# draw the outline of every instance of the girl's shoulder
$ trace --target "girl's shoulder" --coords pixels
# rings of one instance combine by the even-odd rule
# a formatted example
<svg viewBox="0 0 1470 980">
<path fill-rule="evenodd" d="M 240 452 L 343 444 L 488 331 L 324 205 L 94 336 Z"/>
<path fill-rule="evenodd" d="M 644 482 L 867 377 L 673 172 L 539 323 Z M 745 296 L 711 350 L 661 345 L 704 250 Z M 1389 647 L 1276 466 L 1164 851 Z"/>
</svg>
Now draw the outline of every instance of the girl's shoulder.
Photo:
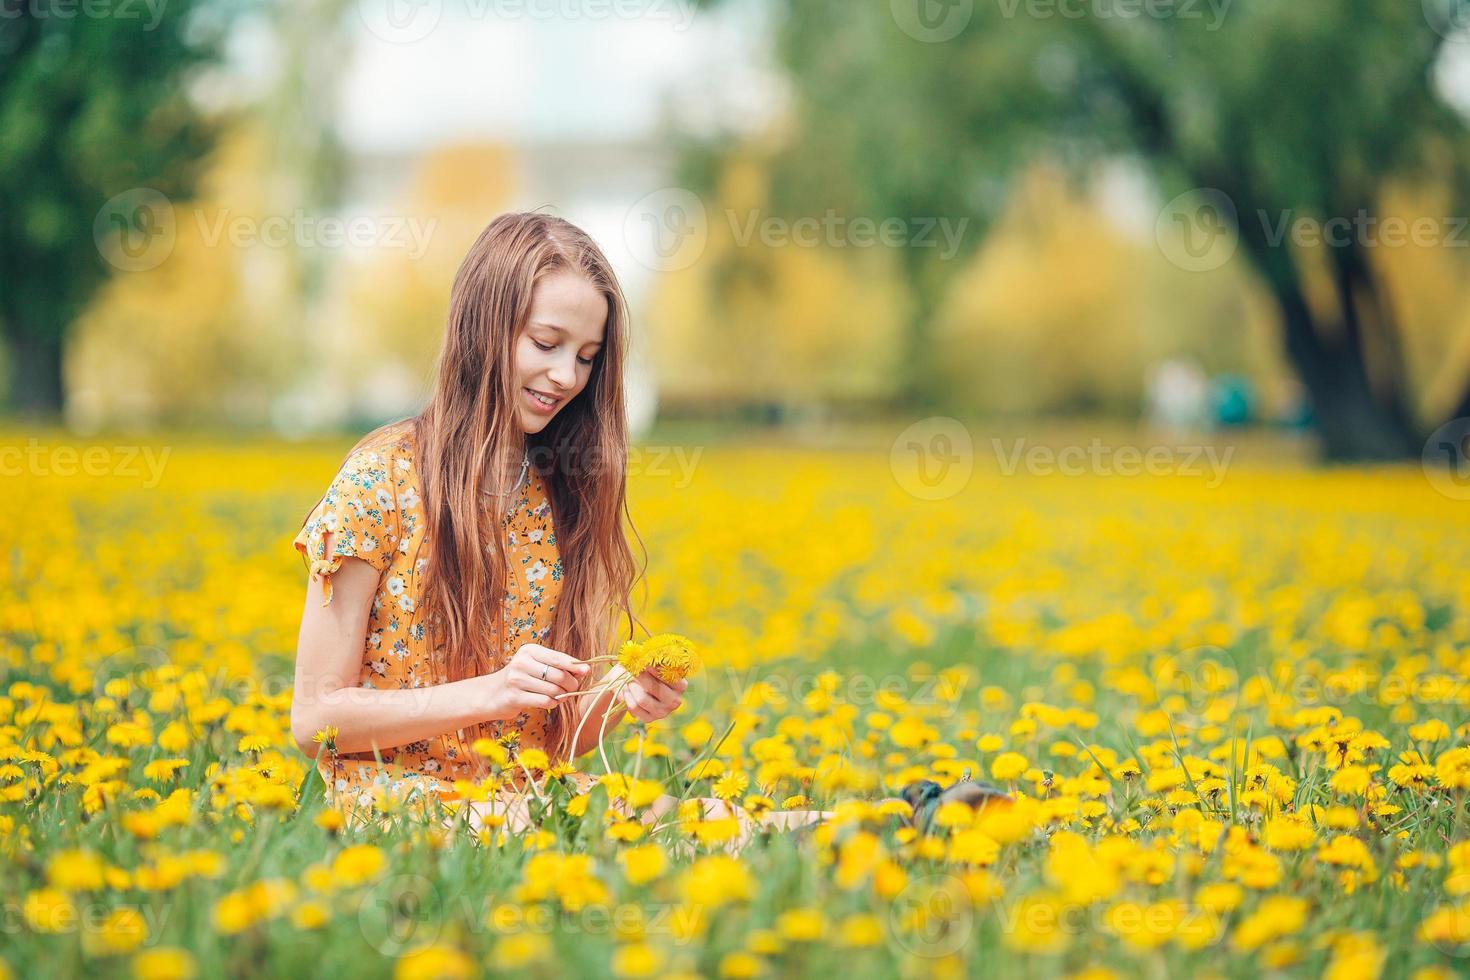
<svg viewBox="0 0 1470 980">
<path fill-rule="evenodd" d="M 380 471 L 387 481 L 401 487 L 416 484 L 415 460 L 417 448 L 412 426 L 400 423 L 384 427 L 370 434 L 349 455 L 344 467 L 349 470 L 371 468 Z"/>
<path fill-rule="evenodd" d="M 360 558 L 382 573 L 404 554 L 420 525 L 417 512 L 420 502 L 414 473 L 412 434 L 389 428 L 371 433 L 350 451 L 324 495 L 313 507 L 292 543 L 307 563 L 312 577 L 322 582 L 323 605 L 331 601 L 331 578 L 346 557 Z"/>
</svg>

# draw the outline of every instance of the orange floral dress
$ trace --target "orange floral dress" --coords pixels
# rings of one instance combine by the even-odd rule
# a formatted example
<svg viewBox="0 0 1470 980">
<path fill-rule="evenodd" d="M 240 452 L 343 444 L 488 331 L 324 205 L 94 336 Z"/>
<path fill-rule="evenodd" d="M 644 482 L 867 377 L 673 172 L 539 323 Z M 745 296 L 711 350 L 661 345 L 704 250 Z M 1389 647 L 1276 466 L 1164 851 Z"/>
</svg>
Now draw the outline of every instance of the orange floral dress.
<svg viewBox="0 0 1470 980">
<path fill-rule="evenodd" d="M 376 689 L 420 689 L 447 682 L 443 647 L 434 647 L 420 610 L 422 579 L 430 551 L 411 430 L 361 446 L 348 457 L 292 543 L 308 565 L 310 577 L 321 582 L 326 604 L 332 600 L 331 578 L 346 557 L 360 558 L 379 572 L 378 588 L 371 605 L 359 678 L 360 687 Z M 551 507 L 542 478 L 531 468 L 502 524 L 508 566 L 504 622 L 509 626 L 493 669 L 499 669 L 523 643 L 546 643 L 564 578 Z M 374 806 L 388 795 L 404 801 L 459 798 L 452 781 L 474 778 L 469 746 L 457 731 L 368 753 L 318 755 L 318 766 L 334 805 L 349 812 Z M 491 725 L 497 737 L 519 732 L 519 748 L 547 748 L 550 712 L 538 709 Z M 329 554 L 325 536 L 333 535 Z"/>
</svg>

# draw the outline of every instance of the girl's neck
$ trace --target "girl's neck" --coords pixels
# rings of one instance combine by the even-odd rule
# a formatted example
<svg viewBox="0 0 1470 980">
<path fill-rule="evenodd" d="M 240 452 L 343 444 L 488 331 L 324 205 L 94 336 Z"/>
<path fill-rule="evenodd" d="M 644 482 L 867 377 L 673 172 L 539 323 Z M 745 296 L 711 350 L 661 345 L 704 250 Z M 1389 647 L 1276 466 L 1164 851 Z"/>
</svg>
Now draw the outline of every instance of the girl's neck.
<svg viewBox="0 0 1470 980">
<path fill-rule="evenodd" d="M 515 488 L 522 475 L 523 463 L 527 459 L 528 446 L 520 445 L 512 448 L 507 468 L 503 474 L 504 479 L 501 485 L 508 489 Z M 529 478 L 529 468 L 526 468 L 526 477 Z"/>
</svg>

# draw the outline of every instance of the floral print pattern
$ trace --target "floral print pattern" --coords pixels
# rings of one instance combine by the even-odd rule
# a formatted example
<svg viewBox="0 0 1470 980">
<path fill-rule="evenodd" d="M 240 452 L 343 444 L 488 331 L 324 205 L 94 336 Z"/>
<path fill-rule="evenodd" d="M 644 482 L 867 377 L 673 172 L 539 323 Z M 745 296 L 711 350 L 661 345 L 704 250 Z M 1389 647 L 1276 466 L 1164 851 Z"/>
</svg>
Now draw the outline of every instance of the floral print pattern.
<svg viewBox="0 0 1470 980">
<path fill-rule="evenodd" d="M 325 605 L 332 600 L 332 577 L 346 557 L 360 558 L 379 572 L 379 584 L 371 606 L 358 684 L 371 689 L 416 689 L 447 682 L 444 649 L 433 644 L 419 609 L 430 544 L 415 464 L 412 432 L 361 446 L 350 455 L 292 543 L 307 565 L 310 577 L 321 582 Z M 542 478 L 531 468 L 502 524 L 508 567 L 504 607 L 507 630 L 492 670 L 500 668 L 523 643 L 547 643 L 564 576 L 550 503 Z M 318 757 L 318 766 L 334 803 L 352 809 L 372 805 L 386 793 L 402 799 L 457 798 L 452 781 L 474 778 L 469 745 L 458 731 L 372 752 Z M 498 738 L 518 737 L 520 748 L 547 748 L 550 713 L 539 709 L 490 725 Z"/>
</svg>

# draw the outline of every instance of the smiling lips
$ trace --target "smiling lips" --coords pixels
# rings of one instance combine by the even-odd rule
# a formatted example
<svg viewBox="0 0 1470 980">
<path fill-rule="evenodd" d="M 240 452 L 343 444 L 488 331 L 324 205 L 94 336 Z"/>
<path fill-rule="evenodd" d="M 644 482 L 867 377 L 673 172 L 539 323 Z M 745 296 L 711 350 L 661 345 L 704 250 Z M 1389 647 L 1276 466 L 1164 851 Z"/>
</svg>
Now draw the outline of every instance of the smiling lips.
<svg viewBox="0 0 1470 980">
<path fill-rule="evenodd" d="M 529 388 L 525 388 L 528 402 L 535 410 L 543 414 L 550 414 L 558 407 L 562 399 L 546 395 Z"/>
</svg>

